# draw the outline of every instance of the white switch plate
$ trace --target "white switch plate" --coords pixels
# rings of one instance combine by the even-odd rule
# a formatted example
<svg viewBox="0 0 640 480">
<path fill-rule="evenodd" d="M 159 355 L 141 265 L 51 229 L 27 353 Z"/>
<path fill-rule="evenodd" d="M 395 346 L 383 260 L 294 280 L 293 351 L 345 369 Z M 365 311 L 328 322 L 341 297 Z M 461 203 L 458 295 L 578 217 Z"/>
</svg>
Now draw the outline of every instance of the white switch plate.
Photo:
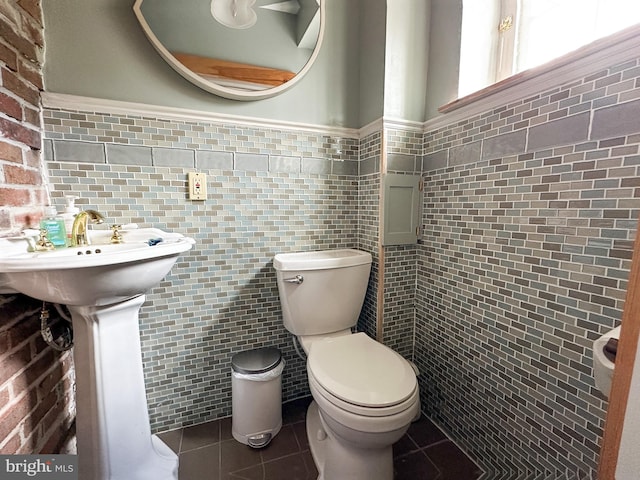
<svg viewBox="0 0 640 480">
<path fill-rule="evenodd" d="M 206 176 L 204 173 L 194 172 L 188 172 L 189 196 L 189 200 L 206 200 L 207 196 L 206 181 Z"/>
</svg>

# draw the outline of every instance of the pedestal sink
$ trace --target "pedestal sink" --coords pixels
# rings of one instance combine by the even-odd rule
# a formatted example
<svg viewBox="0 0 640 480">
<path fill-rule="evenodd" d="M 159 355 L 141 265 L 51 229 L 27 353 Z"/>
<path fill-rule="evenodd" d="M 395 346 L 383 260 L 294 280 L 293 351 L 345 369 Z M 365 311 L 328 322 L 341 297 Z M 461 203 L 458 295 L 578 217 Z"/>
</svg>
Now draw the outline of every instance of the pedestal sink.
<svg viewBox="0 0 640 480">
<path fill-rule="evenodd" d="M 0 239 L 0 292 L 16 291 L 45 301 L 67 305 L 71 313 L 74 332 L 74 359 L 76 375 L 77 431 L 79 478 L 83 480 L 164 480 L 177 479 L 178 461 L 177 455 L 150 431 L 144 382 L 138 322 L 138 313 L 147 291 L 162 280 L 172 267 L 180 254 L 191 249 L 195 241 L 190 238 L 152 228 L 142 228 L 123 232 L 124 244 L 109 245 L 110 231 L 92 231 L 90 235 L 91 245 L 48 252 L 28 252 L 28 243 L 24 238 Z"/>
</svg>

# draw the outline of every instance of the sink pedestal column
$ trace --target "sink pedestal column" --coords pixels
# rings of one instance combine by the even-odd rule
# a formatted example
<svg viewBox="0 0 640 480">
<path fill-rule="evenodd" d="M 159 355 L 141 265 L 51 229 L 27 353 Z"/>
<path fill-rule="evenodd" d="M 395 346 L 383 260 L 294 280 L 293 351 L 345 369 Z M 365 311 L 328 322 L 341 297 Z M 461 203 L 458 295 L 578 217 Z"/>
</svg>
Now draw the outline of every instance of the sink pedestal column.
<svg viewBox="0 0 640 480">
<path fill-rule="evenodd" d="M 144 382 L 138 319 L 138 312 L 145 299 L 144 294 L 120 303 L 104 306 L 70 306 L 75 339 L 74 358 L 76 377 L 77 435 L 79 470 L 79 478 L 85 480 L 178 480 L 178 456 L 158 438 L 151 435 Z"/>
</svg>

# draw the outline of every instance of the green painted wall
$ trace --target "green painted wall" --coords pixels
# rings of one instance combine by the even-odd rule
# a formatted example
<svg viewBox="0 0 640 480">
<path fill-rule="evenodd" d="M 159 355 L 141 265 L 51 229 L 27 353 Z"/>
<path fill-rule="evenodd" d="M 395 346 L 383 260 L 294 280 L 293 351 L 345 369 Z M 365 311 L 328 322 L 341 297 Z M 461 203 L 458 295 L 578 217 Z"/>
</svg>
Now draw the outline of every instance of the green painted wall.
<svg viewBox="0 0 640 480">
<path fill-rule="evenodd" d="M 353 128 L 359 128 L 384 116 L 420 122 L 432 117 L 439 106 L 448 101 L 451 92 L 457 89 L 459 26 L 455 27 L 461 13 L 461 0 L 326 0 L 326 27 L 323 46 L 314 66 L 301 81 L 291 89 L 273 98 L 247 102 L 224 99 L 191 84 L 168 66 L 147 40 L 132 10 L 133 1 L 107 0 L 56 0 L 44 3 L 46 53 L 44 71 L 45 89 L 51 92 L 275 120 Z"/>
<path fill-rule="evenodd" d="M 204 91 L 188 82 L 164 62 L 148 41 L 136 19 L 132 9 L 133 1 L 109 0 L 57 0 L 43 2 L 46 47 L 44 75 L 46 91 L 99 98 L 191 109 L 203 111 L 313 124 L 341 126 L 359 128 L 359 70 L 358 58 L 360 13 L 360 0 L 327 0 L 327 24 L 324 43 L 315 65 L 295 87 L 276 97 L 259 101 L 243 102 L 225 99 Z"/>
<path fill-rule="evenodd" d="M 359 112 L 360 126 L 364 126 L 378 119 L 383 116 L 384 88 L 384 78 L 386 26 L 386 0 L 367 0 L 366 7 L 360 13 L 361 22 L 359 44 Z"/>
<path fill-rule="evenodd" d="M 431 0 L 431 13 L 429 49 L 429 67 L 427 81 L 427 91 L 425 121 L 439 115 L 437 109 L 441 106 L 457 99 L 459 68 L 462 13 L 462 0 Z"/>
<path fill-rule="evenodd" d="M 425 118 L 425 87 L 427 83 L 427 68 L 428 64 L 430 0 L 388 0 L 386 28 L 387 33 L 386 40 L 385 84 L 384 93 L 384 113 L 385 117 L 422 122 Z"/>
</svg>

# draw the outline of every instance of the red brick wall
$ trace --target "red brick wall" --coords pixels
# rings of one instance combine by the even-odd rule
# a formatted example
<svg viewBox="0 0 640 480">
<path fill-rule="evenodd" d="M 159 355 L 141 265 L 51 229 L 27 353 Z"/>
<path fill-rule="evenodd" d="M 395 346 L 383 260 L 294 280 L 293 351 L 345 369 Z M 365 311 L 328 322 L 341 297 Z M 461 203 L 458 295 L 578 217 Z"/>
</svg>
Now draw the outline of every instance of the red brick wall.
<svg viewBox="0 0 640 480">
<path fill-rule="evenodd" d="M 60 353 L 45 344 L 39 332 L 40 326 L 39 314 L 40 302 L 22 295 L 1 295 L 0 300 L 0 313 L 3 318 L 0 332 L 0 454 L 26 453 L 58 453 L 67 439 L 75 417 L 74 378 L 71 351 Z"/>
<path fill-rule="evenodd" d="M 36 226 L 48 198 L 41 156 L 41 137 L 42 133 L 40 95 L 42 89 L 43 33 L 42 13 L 40 0 L 0 0 L 0 236 L 14 234 L 26 227 Z M 21 295 L 0 295 L 0 453 L 56 453 L 61 448 L 75 417 L 72 356 L 70 352 L 60 354 L 45 344 L 40 335 L 39 309 L 40 302 Z"/>
<path fill-rule="evenodd" d="M 40 0 L 0 0 L 0 235 L 18 231 L 27 226 L 35 226 L 42 212 L 42 207 L 47 201 L 47 194 L 43 179 L 41 157 L 41 121 L 40 92 L 43 88 L 42 65 L 44 45 L 41 7 Z"/>
</svg>

